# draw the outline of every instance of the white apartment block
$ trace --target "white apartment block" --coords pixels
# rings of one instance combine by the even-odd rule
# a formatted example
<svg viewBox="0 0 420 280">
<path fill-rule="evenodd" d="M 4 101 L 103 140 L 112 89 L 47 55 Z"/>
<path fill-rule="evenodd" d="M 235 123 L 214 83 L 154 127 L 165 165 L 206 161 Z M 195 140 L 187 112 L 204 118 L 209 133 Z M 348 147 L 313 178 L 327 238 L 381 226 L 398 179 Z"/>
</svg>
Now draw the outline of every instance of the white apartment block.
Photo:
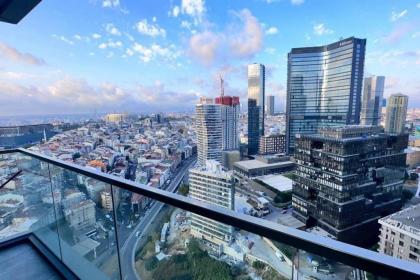
<svg viewBox="0 0 420 280">
<path fill-rule="evenodd" d="M 197 147 L 198 163 L 201 165 L 205 165 L 206 160 L 214 160 L 221 161 L 222 151 L 222 129 L 221 110 L 221 106 L 217 104 L 209 104 L 207 100 L 206 102 L 200 103 L 196 105 L 196 121 L 197 143 Z"/>
<path fill-rule="evenodd" d="M 420 205 L 415 205 L 415 206 L 402 210 L 386 217 L 380 219 L 379 222 L 381 226 L 379 237 L 379 247 L 378 251 L 381 253 L 405 260 L 416 262 L 420 262 Z"/>
<path fill-rule="evenodd" d="M 203 202 L 234 210 L 234 182 L 232 173 L 227 171 L 222 170 L 221 164 L 213 160 L 208 160 L 205 166 L 194 168 L 189 170 L 189 193 L 190 197 Z M 215 245 L 221 246 L 230 242 L 232 238 L 233 228 L 227 225 L 196 214 L 192 214 L 191 227 L 191 231 L 192 235 L 200 239 L 204 239 Z"/>
</svg>

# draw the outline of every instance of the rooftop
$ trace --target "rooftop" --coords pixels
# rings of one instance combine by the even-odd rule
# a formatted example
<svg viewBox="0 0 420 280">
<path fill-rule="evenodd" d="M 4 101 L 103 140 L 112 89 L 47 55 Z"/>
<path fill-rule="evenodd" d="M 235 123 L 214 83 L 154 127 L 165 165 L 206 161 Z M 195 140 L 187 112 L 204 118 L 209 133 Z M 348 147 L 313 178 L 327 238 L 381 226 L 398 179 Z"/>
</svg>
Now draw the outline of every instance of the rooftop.
<svg viewBox="0 0 420 280">
<path fill-rule="evenodd" d="M 404 209 L 396 213 L 390 215 L 381 219 L 380 218 L 380 223 L 392 225 L 415 233 L 420 236 L 420 204 Z"/>
<path fill-rule="evenodd" d="M 277 167 L 286 166 L 293 164 L 295 164 L 291 161 L 283 161 L 271 163 L 264 162 L 259 159 L 253 159 L 255 160 L 250 160 L 235 162 L 234 165 L 237 166 L 242 169 L 247 170 L 263 168 Z"/>
</svg>

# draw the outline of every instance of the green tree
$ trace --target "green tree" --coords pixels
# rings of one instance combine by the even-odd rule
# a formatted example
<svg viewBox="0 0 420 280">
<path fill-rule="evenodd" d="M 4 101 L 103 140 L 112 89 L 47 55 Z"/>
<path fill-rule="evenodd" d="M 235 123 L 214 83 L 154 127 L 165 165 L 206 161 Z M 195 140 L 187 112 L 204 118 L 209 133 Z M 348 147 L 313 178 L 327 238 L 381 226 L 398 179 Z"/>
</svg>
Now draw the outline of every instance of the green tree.
<svg viewBox="0 0 420 280">
<path fill-rule="evenodd" d="M 182 195 L 187 196 L 189 192 L 189 185 L 187 184 L 181 184 L 181 185 L 178 190 L 178 193 Z"/>
<path fill-rule="evenodd" d="M 401 195 L 401 199 L 403 203 L 404 203 L 412 199 L 414 195 L 411 191 L 404 189 L 403 188 Z"/>
</svg>

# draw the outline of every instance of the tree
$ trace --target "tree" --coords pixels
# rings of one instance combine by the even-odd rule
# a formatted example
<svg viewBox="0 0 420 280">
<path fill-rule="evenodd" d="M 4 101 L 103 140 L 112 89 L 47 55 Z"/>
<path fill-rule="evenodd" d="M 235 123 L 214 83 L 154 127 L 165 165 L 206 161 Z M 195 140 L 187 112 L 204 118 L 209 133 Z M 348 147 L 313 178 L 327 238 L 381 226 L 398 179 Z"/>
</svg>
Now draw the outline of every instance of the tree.
<svg viewBox="0 0 420 280">
<path fill-rule="evenodd" d="M 403 203 L 404 203 L 412 199 L 414 195 L 411 191 L 404 189 L 403 188 L 401 195 L 401 199 Z"/>
<path fill-rule="evenodd" d="M 146 259 L 145 264 L 145 268 L 148 272 L 149 271 L 156 269 L 157 265 L 158 265 L 158 261 L 156 257 L 154 256 L 151 257 L 147 259 Z"/>
<path fill-rule="evenodd" d="M 266 264 L 260 261 L 257 260 L 253 262 L 252 265 L 253 268 L 259 271 L 265 269 L 266 265 Z"/>
<path fill-rule="evenodd" d="M 178 190 L 178 193 L 182 195 L 187 196 L 189 192 L 189 185 L 187 184 L 181 184 L 181 185 Z"/>
<path fill-rule="evenodd" d="M 292 198 L 292 193 L 290 192 L 281 192 L 277 193 L 274 199 L 274 202 L 277 203 L 283 203 L 290 202 Z"/>
</svg>

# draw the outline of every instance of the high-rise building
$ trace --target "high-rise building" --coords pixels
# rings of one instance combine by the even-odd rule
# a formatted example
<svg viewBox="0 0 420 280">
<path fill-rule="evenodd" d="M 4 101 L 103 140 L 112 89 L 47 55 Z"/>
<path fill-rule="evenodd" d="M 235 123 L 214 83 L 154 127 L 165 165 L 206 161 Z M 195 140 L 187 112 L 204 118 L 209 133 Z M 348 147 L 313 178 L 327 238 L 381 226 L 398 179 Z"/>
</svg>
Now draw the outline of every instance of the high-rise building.
<svg viewBox="0 0 420 280">
<path fill-rule="evenodd" d="M 239 120 L 240 106 L 239 97 L 233 96 L 225 96 L 224 93 L 223 83 L 223 79 L 221 79 L 221 96 L 215 98 L 215 103 L 221 105 L 222 134 L 222 150 L 239 150 Z"/>
<path fill-rule="evenodd" d="M 378 234 L 378 219 L 399 210 L 401 206 L 401 193 L 405 175 L 406 157 L 404 150 L 407 146 L 408 140 L 408 134 L 393 135 L 383 133 L 381 127 L 375 126 L 347 126 L 343 127 L 327 127 L 319 130 L 319 134 L 297 136 L 296 140 L 295 157 L 297 164 L 296 179 L 293 184 L 293 192 L 292 203 L 294 216 L 309 226 L 317 225 L 341 241 L 356 244 L 367 244 L 375 240 Z"/>
<path fill-rule="evenodd" d="M 248 65 L 248 154 L 258 154 L 259 139 L 264 133 L 264 125 L 265 93 L 265 65 L 255 63 Z"/>
<path fill-rule="evenodd" d="M 372 125 L 376 126 L 380 124 L 382 103 L 384 88 L 385 80 L 385 76 L 372 76 L 364 79 L 364 88 L 362 101 L 361 118 L 361 125 Z"/>
<path fill-rule="evenodd" d="M 381 227 L 379 235 L 378 250 L 381 253 L 396 257 L 400 259 L 416 262 L 420 263 L 420 205 L 416 205 L 400 211 L 389 216 L 383 218 L 379 220 Z"/>
<path fill-rule="evenodd" d="M 196 105 L 196 122 L 197 144 L 197 151 L 198 163 L 201 165 L 205 165 L 206 160 L 214 159 L 220 162 L 222 153 L 222 130 L 221 107 L 219 104 L 214 104 L 212 99 L 205 98 L 201 98 L 200 103 Z"/>
<path fill-rule="evenodd" d="M 266 135 L 261 137 L 260 140 L 259 153 L 262 155 L 274 154 L 279 153 L 285 153 L 285 135 L 283 134 L 272 134 L 270 135 Z"/>
<path fill-rule="evenodd" d="M 270 95 L 268 95 L 270 96 L 267 96 L 267 100 L 265 110 L 266 115 L 272 116 L 273 114 L 274 116 L 275 97 L 276 96 Z"/>
<path fill-rule="evenodd" d="M 385 131 L 389 133 L 397 133 L 397 134 L 405 132 L 405 124 L 407 113 L 408 100 L 408 96 L 401 94 L 392 94 L 388 99 L 386 111 Z"/>
<path fill-rule="evenodd" d="M 234 210 L 234 179 L 231 172 L 222 170 L 221 164 L 213 160 L 206 161 L 206 166 L 195 168 L 189 170 L 189 195 L 196 200 L 226 208 L 230 210 Z M 232 238 L 233 228 L 230 226 L 196 214 L 192 214 L 191 227 L 191 231 L 192 235 L 200 239 L 204 239 L 214 245 L 214 248 L 221 252 L 223 251 L 223 245 L 229 243 Z"/>
<path fill-rule="evenodd" d="M 361 105 L 361 94 L 363 78 L 365 51 L 366 40 L 352 37 L 324 46 L 297 48 L 293 48 L 288 55 L 288 72 L 286 118 L 286 147 L 288 153 L 293 153 L 296 134 L 315 134 L 320 127 L 355 124 L 359 124 Z"/>
</svg>

